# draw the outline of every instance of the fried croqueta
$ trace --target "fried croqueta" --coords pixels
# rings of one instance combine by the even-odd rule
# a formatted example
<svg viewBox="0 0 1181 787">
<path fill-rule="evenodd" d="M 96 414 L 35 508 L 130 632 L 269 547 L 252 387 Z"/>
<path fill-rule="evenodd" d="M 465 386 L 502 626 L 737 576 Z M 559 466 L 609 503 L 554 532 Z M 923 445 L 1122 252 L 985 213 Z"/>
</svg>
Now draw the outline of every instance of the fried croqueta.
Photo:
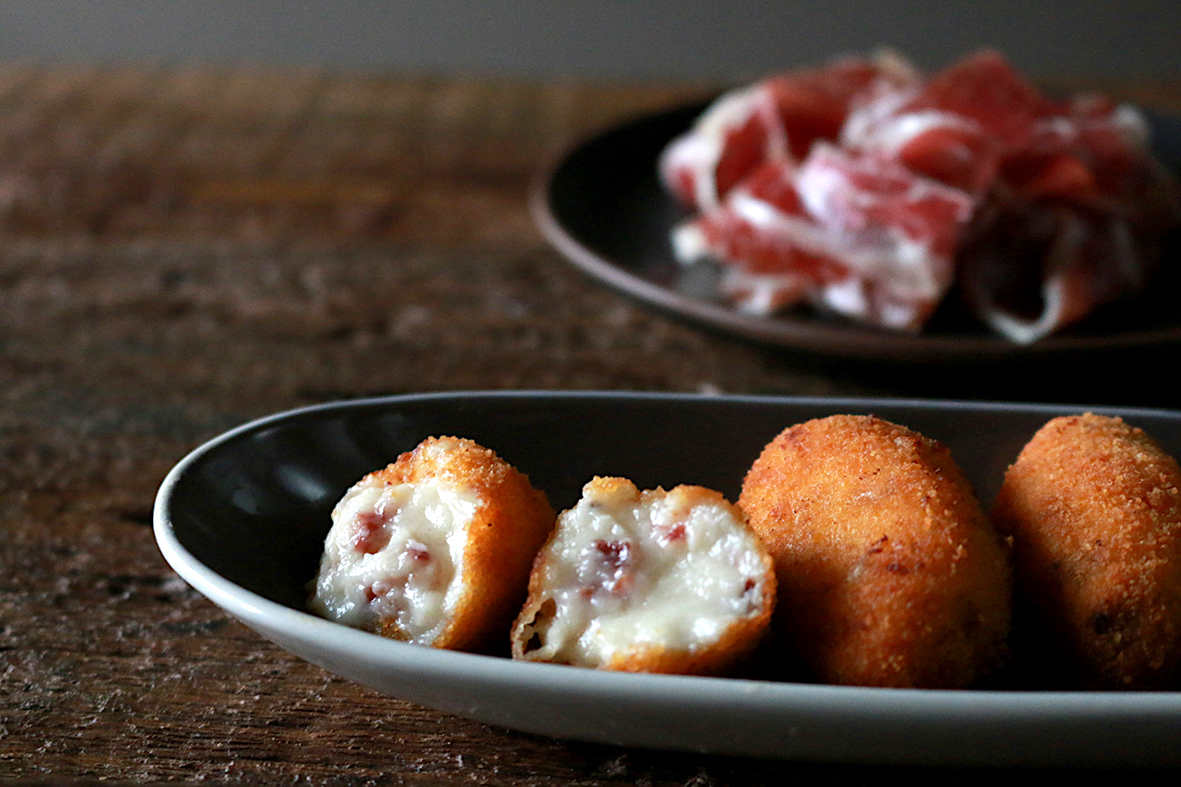
<svg viewBox="0 0 1181 787">
<path fill-rule="evenodd" d="M 1035 434 L 1008 470 L 994 508 L 996 527 L 1012 538 L 1015 582 L 1014 664 L 1025 664 L 1037 680 L 1077 687 L 1115 689 L 1181 688 L 1181 468 L 1148 435 L 1117 418 L 1087 414 L 1052 419 Z"/>
<path fill-rule="evenodd" d="M 1002 542 L 984 515 L 968 483 L 944 446 L 911 430 L 871 416 L 837 415 L 791 426 L 769 443 L 746 475 L 739 503 L 774 558 L 780 592 L 775 625 L 790 639 L 820 680 L 830 683 L 877 686 L 945 688 L 966 687 L 1004 661 L 1011 614 L 1011 576 Z"/>
<path fill-rule="evenodd" d="M 530 583 L 530 594 L 511 635 L 514 658 L 612 670 L 691 674 L 722 674 L 756 646 L 769 625 L 775 598 L 775 577 L 770 557 L 747 525 L 740 511 L 716 491 L 689 485 L 642 491 L 627 479 L 598 477 L 586 485 L 578 505 L 560 515 L 559 524 L 538 557 Z"/>
<path fill-rule="evenodd" d="M 464 438 L 429 438 L 385 468 L 370 474 L 350 488 L 335 508 L 310 608 L 324 617 L 403 641 L 458 650 L 486 650 L 502 642 L 524 599 L 533 559 L 553 527 L 556 518 L 543 493 L 533 489 L 528 478 L 488 449 Z"/>
</svg>

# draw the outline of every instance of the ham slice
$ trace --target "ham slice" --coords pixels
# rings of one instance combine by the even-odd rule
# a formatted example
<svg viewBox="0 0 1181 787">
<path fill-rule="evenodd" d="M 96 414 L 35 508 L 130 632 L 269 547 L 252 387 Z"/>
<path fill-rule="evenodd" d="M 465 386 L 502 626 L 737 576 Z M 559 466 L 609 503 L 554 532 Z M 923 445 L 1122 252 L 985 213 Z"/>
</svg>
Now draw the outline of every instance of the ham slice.
<svg viewBox="0 0 1181 787">
<path fill-rule="evenodd" d="M 960 286 L 968 304 L 990 327 L 1017 343 L 1030 343 L 1083 319 L 1101 306 L 1142 292 L 1155 270 L 1164 238 L 1181 217 L 1173 178 L 1149 155 L 1145 122 L 1133 108 L 1084 103 L 1070 112 L 1038 122 L 1026 145 L 1010 154 L 1001 164 L 997 187 L 980 213 L 960 253 Z"/>
<path fill-rule="evenodd" d="M 915 82 L 900 89 L 878 86 L 877 90 L 860 100 L 842 130 L 841 143 L 853 150 L 894 158 L 916 172 L 975 194 L 983 194 L 991 185 L 1003 155 L 1026 144 L 1038 120 L 1053 114 L 1055 107 L 995 52 L 982 52 L 955 65 L 924 84 Z"/>
<path fill-rule="evenodd" d="M 1087 316 L 1098 306 L 1139 291 L 1145 283 L 1145 267 L 1127 223 L 1118 217 L 1062 204 L 1053 205 L 1011 202 L 994 206 L 996 213 L 987 219 L 987 228 L 968 241 L 960 257 L 962 290 L 969 304 L 989 326 L 1016 343 L 1030 343 Z"/>
<path fill-rule="evenodd" d="M 823 68 L 780 74 L 723 95 L 708 108 L 688 132 L 674 140 L 665 150 L 658 164 L 665 185 L 689 208 L 714 209 L 729 190 L 766 160 L 797 162 L 805 157 L 815 140 L 835 140 L 844 123 L 852 98 L 872 83 L 901 84 L 914 78 L 914 70 L 897 56 L 883 55 L 873 60 L 851 58 L 839 60 Z"/>
<path fill-rule="evenodd" d="M 952 284 L 955 244 L 975 205 L 970 195 L 914 173 L 887 159 L 854 157 L 832 145 L 818 142 L 798 168 L 779 162 L 768 162 L 728 195 L 723 205 L 683 227 L 676 236 L 675 250 L 686 262 L 705 255 L 728 260 L 732 272 L 722 284 L 746 311 L 762 313 L 804 300 L 857 320 L 901 330 L 918 330 Z"/>
<path fill-rule="evenodd" d="M 1090 95 L 1057 102 L 1046 97 L 995 53 L 982 51 L 925 80 L 894 60 L 844 60 L 825 68 L 775 76 L 720 98 L 688 133 L 671 143 L 660 160 L 661 174 L 671 191 L 699 214 L 674 231 L 674 250 L 684 262 L 710 257 L 727 266 L 722 289 L 741 309 L 764 314 L 805 301 L 870 325 L 904 331 L 919 331 L 956 280 L 967 304 L 981 320 L 1014 342 L 1029 343 L 1081 320 L 1103 304 L 1139 293 L 1151 277 L 1163 238 L 1181 219 L 1175 181 L 1151 156 L 1145 122 L 1136 110 Z"/>
</svg>

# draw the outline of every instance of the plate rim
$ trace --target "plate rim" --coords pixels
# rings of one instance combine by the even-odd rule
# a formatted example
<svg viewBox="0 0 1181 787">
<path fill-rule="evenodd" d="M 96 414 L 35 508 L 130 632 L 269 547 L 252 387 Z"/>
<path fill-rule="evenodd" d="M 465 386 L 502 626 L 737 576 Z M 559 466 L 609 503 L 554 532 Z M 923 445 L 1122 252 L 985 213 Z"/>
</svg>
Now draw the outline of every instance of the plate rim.
<svg viewBox="0 0 1181 787">
<path fill-rule="evenodd" d="M 931 724 L 933 718 L 965 725 L 986 739 L 1007 731 L 1135 722 L 1174 723 L 1181 719 L 1181 692 L 1038 691 L 1007 689 L 934 690 L 869 688 L 725 678 L 664 675 L 637 675 L 513 661 L 502 657 L 430 649 L 391 640 L 343 626 L 265 598 L 223 577 L 188 551 L 176 533 L 169 514 L 177 484 L 206 457 L 243 438 L 282 423 L 371 408 L 381 410 L 436 400 L 636 400 L 725 401 L 861 409 L 885 406 L 1053 413 L 1075 408 L 1071 405 L 866 397 L 810 397 L 602 391 L 465 391 L 406 394 L 339 401 L 286 410 L 254 419 L 207 440 L 184 456 L 164 478 L 153 505 L 153 529 L 160 551 L 173 570 L 209 600 L 267 638 L 304 659 L 357 680 L 330 657 L 333 651 L 354 658 L 359 654 L 378 669 L 399 670 L 440 680 L 493 683 L 507 689 L 586 694 L 605 699 L 627 698 L 639 707 L 706 706 L 715 712 L 736 706 L 763 713 L 814 715 L 822 704 L 826 715 L 841 714 L 850 724 L 874 724 L 886 719 L 911 727 Z M 939 754 L 932 762 L 980 765 L 1007 761 L 1003 755 L 967 752 Z M 836 757 L 821 744 L 819 753 L 794 750 L 786 743 L 784 752 L 754 752 L 758 756 L 854 761 L 855 757 Z M 554 734 L 464 710 L 409 698 L 415 702 L 479 720 L 542 734 Z M 1157 408 L 1097 408 L 1133 418 L 1146 415 L 1181 418 L 1181 412 Z M 290 642 L 316 642 L 329 656 L 317 659 L 291 648 Z M 1124 762 L 1118 755 L 1097 745 L 1092 755 L 1102 762 Z M 601 743 L 636 745 L 604 733 L 579 738 Z M 1020 756 L 1008 764 L 1056 761 L 1052 751 L 1037 757 Z M 707 748 L 712 753 L 749 755 L 753 752 Z M 906 756 L 899 763 L 921 762 L 931 758 Z"/>
</svg>

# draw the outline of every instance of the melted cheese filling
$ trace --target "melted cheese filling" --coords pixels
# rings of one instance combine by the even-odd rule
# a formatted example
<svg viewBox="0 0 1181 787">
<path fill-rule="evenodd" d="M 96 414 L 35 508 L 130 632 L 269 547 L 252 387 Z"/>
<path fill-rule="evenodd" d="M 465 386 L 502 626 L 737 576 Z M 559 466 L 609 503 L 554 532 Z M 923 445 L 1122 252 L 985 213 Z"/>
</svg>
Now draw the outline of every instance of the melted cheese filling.
<svg viewBox="0 0 1181 787">
<path fill-rule="evenodd" d="M 602 489 L 590 484 L 576 507 L 563 513 L 545 568 L 545 611 L 535 622 L 529 658 L 586 666 L 605 665 L 615 654 L 649 646 L 692 651 L 712 645 L 736 619 L 755 614 L 763 607 L 764 565 L 753 535 L 735 519 L 729 509 L 712 501 L 689 500 L 681 492 L 648 491 L 638 495 L 625 489 Z"/>
<path fill-rule="evenodd" d="M 393 621 L 397 639 L 430 645 L 449 622 L 461 591 L 462 557 L 467 538 L 466 526 L 481 503 L 475 494 L 432 478 L 412 484 L 387 485 L 378 478 L 364 479 L 348 491 L 335 508 L 310 608 L 325 618 L 358 628 L 378 632 L 386 622 Z"/>
</svg>

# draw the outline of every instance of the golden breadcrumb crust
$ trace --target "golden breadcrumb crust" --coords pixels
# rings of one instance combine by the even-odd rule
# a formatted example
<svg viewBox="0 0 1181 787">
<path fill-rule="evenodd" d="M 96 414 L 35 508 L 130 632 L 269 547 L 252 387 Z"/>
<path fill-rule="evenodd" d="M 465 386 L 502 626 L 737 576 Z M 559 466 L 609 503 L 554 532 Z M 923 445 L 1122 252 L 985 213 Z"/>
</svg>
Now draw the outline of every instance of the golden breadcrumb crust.
<svg viewBox="0 0 1181 787">
<path fill-rule="evenodd" d="M 1070 680 L 1089 688 L 1178 688 L 1181 677 L 1181 468 L 1148 435 L 1116 418 L 1087 414 L 1052 419 L 1034 435 L 1007 473 L 993 512 L 998 529 L 1012 537 L 1016 585 L 1017 625 L 1014 638 L 1015 657 L 1032 661 L 1040 672 Z"/>
<path fill-rule="evenodd" d="M 775 624 L 792 640 L 802 656 L 823 682 L 876 686 L 947 688 L 968 686 L 1004 660 L 1011 613 L 1011 579 L 1004 548 L 947 448 L 909 429 L 870 416 L 838 415 L 791 426 L 767 445 L 746 476 L 739 503 L 774 558 L 779 584 L 779 603 Z"/>
<path fill-rule="evenodd" d="M 487 649 L 502 639 L 525 597 L 530 568 L 538 550 L 554 526 L 555 513 L 543 493 L 533 488 L 528 478 L 491 451 L 470 440 L 454 437 L 429 437 L 412 451 L 403 454 L 391 465 L 366 477 L 379 479 L 387 485 L 412 484 L 428 479 L 444 480 L 477 496 L 480 503 L 466 528 L 467 538 L 460 567 L 462 590 L 449 623 L 432 643 L 433 647 L 475 651 Z M 393 619 L 381 623 L 380 634 L 396 639 L 405 639 Z"/>
<path fill-rule="evenodd" d="M 776 598 L 775 575 L 771 559 L 756 537 L 754 542 L 761 555 L 763 570 L 760 582 L 763 589 L 761 605 L 749 614 L 735 619 L 712 645 L 695 649 L 671 648 L 651 643 L 640 643 L 619 652 L 607 663 L 594 666 L 604 670 L 674 674 L 723 675 L 753 650 L 761 640 L 770 623 Z M 556 528 L 538 555 L 530 578 L 528 599 L 512 630 L 512 651 L 514 659 L 541 660 L 529 646 L 532 638 L 544 629 L 545 618 L 553 615 L 552 588 L 548 587 L 546 565 L 553 557 L 551 548 L 559 533 Z M 687 512 L 697 505 L 720 505 L 728 509 L 738 526 L 747 528 L 746 518 L 738 507 L 731 504 L 717 491 L 694 485 L 679 485 L 666 493 Z M 643 495 L 667 494 L 661 489 L 641 493 L 631 480 L 615 477 L 596 477 L 584 487 L 584 495 L 595 494 L 610 496 L 622 492 L 639 504 Z"/>
</svg>

